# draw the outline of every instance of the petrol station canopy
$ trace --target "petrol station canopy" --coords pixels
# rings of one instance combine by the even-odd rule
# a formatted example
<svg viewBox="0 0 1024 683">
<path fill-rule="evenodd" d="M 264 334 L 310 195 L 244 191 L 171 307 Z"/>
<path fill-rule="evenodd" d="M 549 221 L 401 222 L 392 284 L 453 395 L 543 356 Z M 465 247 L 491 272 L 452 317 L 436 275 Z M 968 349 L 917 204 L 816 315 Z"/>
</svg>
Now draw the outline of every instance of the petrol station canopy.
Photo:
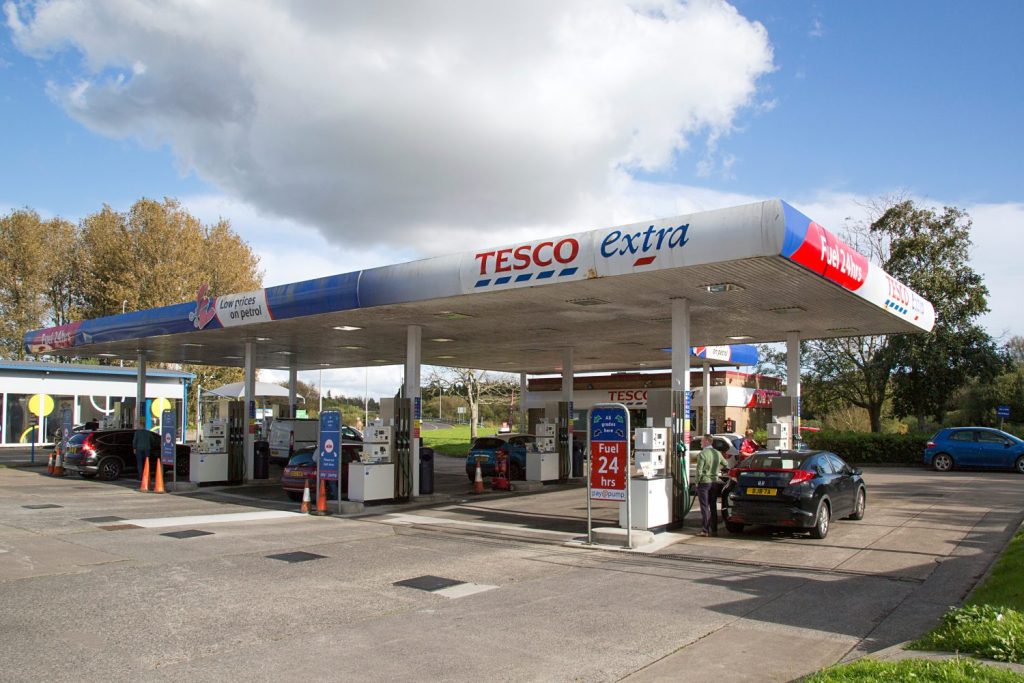
<svg viewBox="0 0 1024 683">
<path fill-rule="evenodd" d="M 539 374 L 560 372 L 565 348 L 573 348 L 574 372 L 670 368 L 671 310 L 674 299 L 689 301 L 691 342 L 698 347 L 781 341 L 797 332 L 802 339 L 930 331 L 936 318 L 931 304 L 783 200 L 771 200 L 742 206 L 577 233 L 307 280 L 245 293 L 223 294 L 200 289 L 196 301 L 32 331 L 24 339 L 27 352 L 133 359 L 142 353 L 149 362 L 244 366 L 245 344 L 252 342 L 255 368 L 303 370 L 405 363 L 408 326 L 421 326 L 423 364 Z"/>
</svg>

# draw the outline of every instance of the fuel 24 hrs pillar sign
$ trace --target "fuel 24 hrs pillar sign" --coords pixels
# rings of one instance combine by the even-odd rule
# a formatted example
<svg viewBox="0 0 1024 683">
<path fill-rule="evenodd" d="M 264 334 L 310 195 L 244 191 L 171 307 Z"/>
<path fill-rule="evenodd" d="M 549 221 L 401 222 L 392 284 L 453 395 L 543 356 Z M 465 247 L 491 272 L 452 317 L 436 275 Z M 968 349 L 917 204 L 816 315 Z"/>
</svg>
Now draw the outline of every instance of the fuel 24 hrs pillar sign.
<svg viewBox="0 0 1024 683">
<path fill-rule="evenodd" d="M 590 472 L 591 500 L 626 501 L 626 488 L 627 470 L 629 463 L 629 427 L 628 414 L 624 406 L 597 406 L 591 410 L 589 424 L 590 450 L 591 463 Z"/>
</svg>

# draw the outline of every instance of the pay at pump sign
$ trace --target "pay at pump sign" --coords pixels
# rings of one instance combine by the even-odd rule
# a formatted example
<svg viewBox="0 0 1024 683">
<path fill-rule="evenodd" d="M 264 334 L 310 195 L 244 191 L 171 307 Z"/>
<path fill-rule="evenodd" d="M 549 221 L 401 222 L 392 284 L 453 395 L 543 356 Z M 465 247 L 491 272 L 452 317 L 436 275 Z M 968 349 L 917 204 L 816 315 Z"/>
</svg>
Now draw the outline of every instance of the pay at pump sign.
<svg viewBox="0 0 1024 683">
<path fill-rule="evenodd" d="M 629 431 L 628 416 L 624 408 L 608 406 L 591 409 L 589 424 L 590 451 L 591 463 L 590 472 L 591 500 L 626 501 L 626 479 L 629 460 Z"/>
<path fill-rule="evenodd" d="M 339 479 L 339 454 L 341 449 L 340 428 L 341 424 L 339 411 L 324 411 L 320 417 L 319 450 L 320 454 L 319 467 L 320 479 L 334 481 Z"/>
</svg>

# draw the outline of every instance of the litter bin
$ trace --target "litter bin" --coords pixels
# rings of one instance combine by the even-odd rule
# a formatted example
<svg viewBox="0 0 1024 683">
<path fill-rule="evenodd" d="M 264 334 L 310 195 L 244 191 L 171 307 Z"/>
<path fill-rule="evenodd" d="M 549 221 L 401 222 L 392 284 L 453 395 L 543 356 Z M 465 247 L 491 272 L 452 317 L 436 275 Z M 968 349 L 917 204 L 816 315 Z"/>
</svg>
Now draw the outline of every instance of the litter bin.
<svg viewBox="0 0 1024 683">
<path fill-rule="evenodd" d="M 574 439 L 573 444 L 572 467 L 572 477 L 577 478 L 584 476 L 583 469 L 583 464 L 585 457 L 585 444 Z"/>
<path fill-rule="evenodd" d="M 270 455 L 269 442 L 265 441 L 256 441 L 254 444 L 254 454 L 253 479 L 269 479 L 269 471 Z"/>
<path fill-rule="evenodd" d="M 419 454 L 419 495 L 428 495 L 433 494 L 434 490 L 433 473 L 434 449 L 427 447 L 421 447 Z"/>
</svg>

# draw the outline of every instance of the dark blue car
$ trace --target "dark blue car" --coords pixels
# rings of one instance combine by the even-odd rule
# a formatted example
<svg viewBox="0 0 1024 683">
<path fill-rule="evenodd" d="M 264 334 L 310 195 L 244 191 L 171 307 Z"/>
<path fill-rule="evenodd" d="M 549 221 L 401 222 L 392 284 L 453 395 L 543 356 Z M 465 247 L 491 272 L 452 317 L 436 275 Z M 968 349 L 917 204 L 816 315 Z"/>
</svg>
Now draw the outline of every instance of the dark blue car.
<svg viewBox="0 0 1024 683">
<path fill-rule="evenodd" d="M 1001 469 L 1013 469 L 1020 473 L 1024 473 L 1024 441 L 1012 435 L 997 429 L 982 427 L 941 428 L 929 441 L 924 452 L 924 464 L 933 467 L 936 471 L 945 472 L 957 467 Z"/>
<path fill-rule="evenodd" d="M 527 434 L 497 434 L 492 436 L 478 437 L 472 444 L 466 459 L 466 472 L 470 481 L 474 481 L 477 462 L 477 457 L 486 458 L 481 460 L 481 473 L 483 477 L 489 477 L 495 475 L 495 455 L 500 450 L 504 451 L 508 458 L 508 475 L 510 480 L 521 480 L 525 478 L 527 452 L 535 440 L 535 436 Z"/>
</svg>

